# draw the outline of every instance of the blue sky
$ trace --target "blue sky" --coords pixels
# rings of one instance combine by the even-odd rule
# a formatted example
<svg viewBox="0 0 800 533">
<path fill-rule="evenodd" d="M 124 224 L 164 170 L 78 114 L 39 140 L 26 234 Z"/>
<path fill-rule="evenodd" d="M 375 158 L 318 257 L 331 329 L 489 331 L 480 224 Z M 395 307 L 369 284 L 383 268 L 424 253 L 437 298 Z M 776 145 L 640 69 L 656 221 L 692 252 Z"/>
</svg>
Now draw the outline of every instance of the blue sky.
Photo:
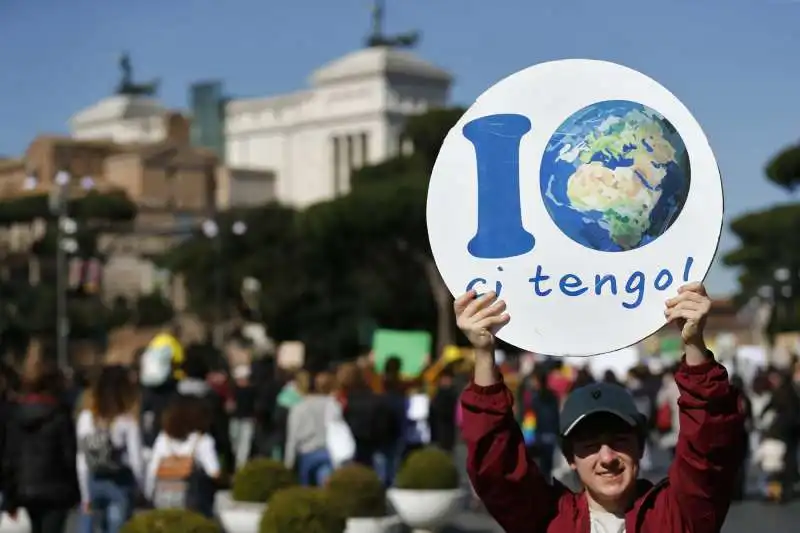
<svg viewBox="0 0 800 533">
<path fill-rule="evenodd" d="M 800 73 L 797 60 L 800 49 L 800 0 L 593 0 L 387 0 L 387 31 L 420 30 L 423 36 L 418 53 L 455 73 L 454 102 L 467 104 L 495 81 L 530 64 L 559 58 L 584 57 L 615 61 L 645 72 L 669 88 L 691 109 L 709 136 L 723 173 L 727 219 L 772 203 L 793 200 L 788 194 L 764 181 L 763 164 L 777 149 L 800 139 Z M 190 82 L 221 77 L 232 96 L 270 95 L 301 88 L 314 68 L 360 46 L 369 28 L 369 0 L 171 0 L 139 0 L 132 2 L 97 0 L 1 0 L 0 5 L 0 155 L 18 155 L 39 132 L 64 132 L 69 115 L 110 94 L 118 80 L 117 58 L 122 50 L 131 51 L 136 79 L 162 78 L 161 98 L 170 106 L 184 107 Z M 717 293 L 735 290 L 735 273 L 716 266 L 707 283 Z M 725 233 L 721 248 L 729 249 L 736 241 Z"/>
</svg>

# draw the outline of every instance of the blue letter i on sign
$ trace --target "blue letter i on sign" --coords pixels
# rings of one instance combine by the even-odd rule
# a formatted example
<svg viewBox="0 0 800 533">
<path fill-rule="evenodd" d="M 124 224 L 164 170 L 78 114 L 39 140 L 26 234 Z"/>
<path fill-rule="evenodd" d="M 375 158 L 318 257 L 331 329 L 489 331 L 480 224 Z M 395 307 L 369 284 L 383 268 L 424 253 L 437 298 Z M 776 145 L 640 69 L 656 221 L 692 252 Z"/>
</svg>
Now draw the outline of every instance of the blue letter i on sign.
<svg viewBox="0 0 800 533">
<path fill-rule="evenodd" d="M 532 128 L 528 117 L 516 114 L 497 114 L 476 119 L 463 126 L 463 135 L 473 144 L 476 156 L 478 187 L 478 227 L 475 235 L 468 244 L 468 252 L 476 258 L 498 259 L 518 256 L 533 250 L 535 243 L 534 236 L 522 226 L 519 166 L 519 150 L 521 139 Z"/>
</svg>

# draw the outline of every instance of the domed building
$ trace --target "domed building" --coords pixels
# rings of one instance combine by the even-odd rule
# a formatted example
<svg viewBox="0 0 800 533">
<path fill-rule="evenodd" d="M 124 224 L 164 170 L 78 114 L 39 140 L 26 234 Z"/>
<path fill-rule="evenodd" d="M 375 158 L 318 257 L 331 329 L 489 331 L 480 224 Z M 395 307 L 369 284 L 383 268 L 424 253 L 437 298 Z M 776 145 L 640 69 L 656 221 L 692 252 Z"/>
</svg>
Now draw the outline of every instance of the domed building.
<svg viewBox="0 0 800 533">
<path fill-rule="evenodd" d="M 301 207 L 349 192 L 351 172 L 367 164 L 376 163 L 411 148 L 403 145 L 401 134 L 406 117 L 447 105 L 452 78 L 448 72 L 420 58 L 411 52 L 392 46 L 371 46 L 347 54 L 315 70 L 309 77 L 309 88 L 286 94 L 248 98 L 225 98 L 220 82 L 196 84 L 192 89 L 191 115 L 192 145 L 215 150 L 225 167 L 242 175 L 228 205 L 266 198 Z M 169 136 L 169 116 L 173 113 L 148 94 L 114 94 L 75 114 L 70 121 L 71 137 L 80 140 L 105 140 L 123 145 L 160 143 Z M 271 175 L 269 182 L 249 180 L 247 172 Z M 268 186 L 269 192 L 253 189 Z"/>
<path fill-rule="evenodd" d="M 71 136 L 78 140 L 87 140 L 102 139 L 121 144 L 143 144 L 159 142 L 166 137 L 165 118 L 169 111 L 155 99 L 145 95 L 114 94 L 75 114 L 69 121 Z"/>
<path fill-rule="evenodd" d="M 234 167 L 270 170 L 276 175 L 275 192 L 277 199 L 285 203 L 302 206 L 343 194 L 349 190 L 351 172 L 364 165 L 381 161 L 404 150 L 401 134 L 406 117 L 447 105 L 452 78 L 449 73 L 409 52 L 390 46 L 374 46 L 352 52 L 323 66 L 311 74 L 309 89 L 283 95 L 232 100 L 227 103 L 225 120 L 226 162 Z"/>
</svg>

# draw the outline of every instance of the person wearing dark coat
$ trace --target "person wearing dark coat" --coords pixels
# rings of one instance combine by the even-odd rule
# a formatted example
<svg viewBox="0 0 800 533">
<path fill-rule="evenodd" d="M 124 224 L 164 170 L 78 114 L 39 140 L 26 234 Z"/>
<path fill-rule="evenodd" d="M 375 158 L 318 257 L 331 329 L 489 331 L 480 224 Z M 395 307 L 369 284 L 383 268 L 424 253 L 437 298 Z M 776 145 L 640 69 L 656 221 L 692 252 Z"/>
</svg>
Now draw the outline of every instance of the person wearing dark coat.
<svg viewBox="0 0 800 533">
<path fill-rule="evenodd" d="M 187 354 L 183 367 L 185 377 L 177 383 L 176 394 L 182 396 L 195 398 L 204 403 L 205 407 L 211 418 L 210 436 L 214 439 L 217 453 L 221 460 L 223 472 L 227 475 L 234 473 L 235 459 L 230 438 L 230 419 L 225 407 L 225 400 L 213 390 L 206 380 L 210 370 L 209 366 L 202 355 Z"/>
<path fill-rule="evenodd" d="M 2 455 L 2 484 L 3 498 L 2 509 L 14 517 L 19 508 L 25 508 L 30 518 L 32 533 L 63 533 L 69 511 L 81 501 L 76 469 L 77 447 L 72 413 L 63 393 L 63 379 L 55 364 L 49 360 L 34 356 L 26 361 L 20 396 L 9 406 L 5 423 L 5 444 Z"/>
</svg>

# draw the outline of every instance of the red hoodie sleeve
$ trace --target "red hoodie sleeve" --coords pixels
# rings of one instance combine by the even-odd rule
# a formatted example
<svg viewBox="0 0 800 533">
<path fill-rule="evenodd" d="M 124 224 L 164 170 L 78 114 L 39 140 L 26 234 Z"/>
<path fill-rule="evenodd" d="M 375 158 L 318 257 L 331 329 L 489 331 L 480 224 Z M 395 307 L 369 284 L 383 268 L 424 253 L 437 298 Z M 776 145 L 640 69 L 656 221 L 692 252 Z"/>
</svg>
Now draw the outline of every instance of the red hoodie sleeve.
<svg viewBox="0 0 800 533">
<path fill-rule="evenodd" d="M 675 457 L 669 471 L 669 487 L 665 494 L 670 501 L 678 519 L 683 523 L 684 529 L 697 533 L 717 533 L 721 528 L 729 509 L 735 478 L 744 461 L 744 418 L 740 393 L 730 383 L 726 369 L 715 360 L 696 366 L 688 366 L 683 362 L 675 376 L 680 392 L 678 404 L 680 425 Z"/>
<path fill-rule="evenodd" d="M 487 510 L 508 533 L 545 533 L 550 520 L 556 515 L 560 490 L 548 484 L 533 461 L 527 455 L 522 435 L 512 413 L 513 399 L 511 392 L 502 381 L 485 388 L 471 383 L 462 394 L 463 421 L 462 434 L 467 446 L 467 471 L 475 492 L 483 502 Z"/>
</svg>

